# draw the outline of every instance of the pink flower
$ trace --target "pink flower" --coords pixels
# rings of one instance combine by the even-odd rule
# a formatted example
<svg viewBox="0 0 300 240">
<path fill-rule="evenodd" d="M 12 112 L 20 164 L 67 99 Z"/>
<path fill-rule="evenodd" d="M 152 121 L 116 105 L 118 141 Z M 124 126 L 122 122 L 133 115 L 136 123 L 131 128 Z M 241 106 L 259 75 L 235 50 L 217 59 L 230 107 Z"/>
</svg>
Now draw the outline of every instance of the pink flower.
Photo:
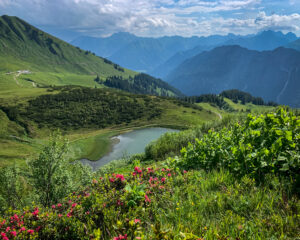
<svg viewBox="0 0 300 240">
<path fill-rule="evenodd" d="M 5 233 L 2 232 L 1 235 L 2 239 L 5 240 L 9 240 Z"/>
<path fill-rule="evenodd" d="M 135 219 L 134 222 L 136 223 L 140 223 L 142 221 L 139 219 Z"/>
<path fill-rule="evenodd" d="M 34 212 L 32 214 L 33 216 L 37 216 L 39 213 L 39 209 L 37 207 Z"/>
<path fill-rule="evenodd" d="M 182 172 L 185 174 L 188 172 L 185 170 Z"/>
<path fill-rule="evenodd" d="M 57 207 L 61 207 L 62 205 L 63 204 L 59 203 L 58 202 Z"/>
<path fill-rule="evenodd" d="M 151 200 L 150 199 L 147 195 L 146 193 L 145 195 L 145 202 L 149 202 L 150 204 Z"/>
<path fill-rule="evenodd" d="M 77 206 L 77 203 L 73 203 L 72 205 L 72 209 L 73 208 Z"/>
<path fill-rule="evenodd" d="M 10 227 L 7 227 L 6 230 L 7 233 L 10 229 Z"/>
<path fill-rule="evenodd" d="M 136 237 L 136 239 L 141 239 L 141 237 Z"/>
<path fill-rule="evenodd" d="M 117 173 L 116 178 L 122 180 L 120 181 L 125 181 L 125 179 L 123 175 L 122 174 L 118 174 Z"/>
<path fill-rule="evenodd" d="M 167 173 L 169 174 L 166 176 L 171 177 L 171 173 Z"/>
<path fill-rule="evenodd" d="M 166 179 L 164 176 L 162 179 L 161 177 L 161 182 L 164 183 L 165 183 Z"/>
<path fill-rule="evenodd" d="M 86 215 L 89 215 L 91 213 L 88 211 L 87 210 Z"/>
<path fill-rule="evenodd" d="M 111 182 L 114 182 L 116 180 L 113 178 L 109 178 L 110 183 Z"/>
<path fill-rule="evenodd" d="M 164 189 L 166 187 L 163 186 L 159 186 L 159 189 Z"/>
<path fill-rule="evenodd" d="M 92 182 L 93 184 L 97 184 L 99 182 L 95 179 L 93 179 Z"/>
<path fill-rule="evenodd" d="M 51 206 L 53 210 L 54 209 L 57 207 L 54 205 Z"/>
<path fill-rule="evenodd" d="M 16 231 L 12 231 L 10 234 L 13 236 L 16 236 L 17 234 L 17 232 Z"/>
<path fill-rule="evenodd" d="M 160 170 L 163 172 L 166 170 L 163 168 Z"/>
<path fill-rule="evenodd" d="M 61 218 L 62 216 L 62 214 L 58 214 L 58 217 Z"/>
<path fill-rule="evenodd" d="M 21 227 L 20 230 L 21 231 L 25 231 L 27 229 L 25 227 Z"/>
<path fill-rule="evenodd" d="M 143 173 L 142 172 L 142 171 L 137 165 L 134 169 L 136 173 L 137 172 L 139 174 Z"/>
<path fill-rule="evenodd" d="M 34 230 L 30 229 L 26 231 L 30 234 L 33 234 L 34 232 Z"/>
<path fill-rule="evenodd" d="M 68 216 L 69 218 L 72 216 L 72 212 L 70 212 L 67 214 L 67 218 Z"/>
</svg>

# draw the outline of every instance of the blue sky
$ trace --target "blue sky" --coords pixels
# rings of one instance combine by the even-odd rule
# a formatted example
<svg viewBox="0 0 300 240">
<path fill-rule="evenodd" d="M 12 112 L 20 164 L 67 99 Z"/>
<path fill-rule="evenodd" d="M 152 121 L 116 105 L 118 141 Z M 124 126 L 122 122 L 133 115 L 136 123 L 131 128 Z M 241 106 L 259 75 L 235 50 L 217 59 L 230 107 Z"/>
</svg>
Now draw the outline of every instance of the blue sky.
<svg viewBox="0 0 300 240">
<path fill-rule="evenodd" d="M 205 36 L 215 34 L 220 34 L 224 35 L 229 33 L 242 34 L 240 35 L 250 34 L 269 29 L 279 31 L 287 32 L 291 31 L 300 36 L 300 0 L 159 0 L 47 0 L 0 0 L 0 15 L 4 14 L 17 16 L 38 27 L 45 28 L 59 29 L 74 32 L 84 35 L 97 36 L 106 36 L 121 31 L 133 33 L 140 36 L 152 36 L 156 37 L 165 35 L 198 36 Z"/>
</svg>

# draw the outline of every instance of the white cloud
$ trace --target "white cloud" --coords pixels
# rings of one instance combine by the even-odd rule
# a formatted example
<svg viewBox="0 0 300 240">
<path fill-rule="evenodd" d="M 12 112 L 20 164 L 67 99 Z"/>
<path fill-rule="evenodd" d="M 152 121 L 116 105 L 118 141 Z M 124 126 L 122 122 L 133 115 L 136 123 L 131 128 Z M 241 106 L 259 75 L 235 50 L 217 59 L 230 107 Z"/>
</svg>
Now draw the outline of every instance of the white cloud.
<svg viewBox="0 0 300 240">
<path fill-rule="evenodd" d="M 257 9 L 264 8 L 263 0 L 218 0 L 214 1 L 204 0 L 180 0 L 176 2 L 175 0 L 0 0 L 0 14 L 16 15 L 36 25 L 46 25 L 56 26 L 81 32 L 91 35 L 107 35 L 115 32 L 124 31 L 146 36 L 177 35 L 182 35 L 189 36 L 194 35 L 227 34 L 228 32 L 248 34 L 264 29 L 289 30 L 299 30 L 299 14 L 281 15 L 274 14 L 269 16 L 264 12 L 257 13 Z M 295 0 L 289 0 L 291 4 Z M 247 15 L 248 11 L 252 14 Z"/>
</svg>

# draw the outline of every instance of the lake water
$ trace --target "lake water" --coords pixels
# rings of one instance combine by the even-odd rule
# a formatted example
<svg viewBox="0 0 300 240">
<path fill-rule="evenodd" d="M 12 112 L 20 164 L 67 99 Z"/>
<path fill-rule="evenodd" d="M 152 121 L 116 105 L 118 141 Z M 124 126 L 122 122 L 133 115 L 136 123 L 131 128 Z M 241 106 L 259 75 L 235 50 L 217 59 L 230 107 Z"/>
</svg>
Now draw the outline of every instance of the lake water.
<svg viewBox="0 0 300 240">
<path fill-rule="evenodd" d="M 125 133 L 113 138 L 117 138 L 119 142 L 113 146 L 113 148 L 111 152 L 97 161 L 91 161 L 86 159 L 82 159 L 81 162 L 84 164 L 88 164 L 95 170 L 100 167 L 114 160 L 116 160 L 133 155 L 139 153 L 143 153 L 146 147 L 150 142 L 159 138 L 163 134 L 167 132 L 177 132 L 178 130 L 164 128 L 155 127 L 151 128 L 147 128 L 135 130 Z"/>
</svg>

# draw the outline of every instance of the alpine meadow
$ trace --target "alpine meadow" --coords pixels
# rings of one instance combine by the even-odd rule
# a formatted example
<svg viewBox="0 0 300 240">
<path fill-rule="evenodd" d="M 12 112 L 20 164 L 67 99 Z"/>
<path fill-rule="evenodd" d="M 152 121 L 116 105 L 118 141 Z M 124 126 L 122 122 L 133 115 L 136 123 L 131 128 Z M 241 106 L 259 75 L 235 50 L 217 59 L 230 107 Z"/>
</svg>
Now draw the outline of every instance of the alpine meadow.
<svg viewBox="0 0 300 240">
<path fill-rule="evenodd" d="M 61 240 L 247 240 L 300 239 L 300 7 L 299 1 L 280 0 L 165 0 L 161 1 L 139 0 L 108 1 L 104 0 L 35 0 L 0 0 L 0 240 L 22 239 Z"/>
</svg>

